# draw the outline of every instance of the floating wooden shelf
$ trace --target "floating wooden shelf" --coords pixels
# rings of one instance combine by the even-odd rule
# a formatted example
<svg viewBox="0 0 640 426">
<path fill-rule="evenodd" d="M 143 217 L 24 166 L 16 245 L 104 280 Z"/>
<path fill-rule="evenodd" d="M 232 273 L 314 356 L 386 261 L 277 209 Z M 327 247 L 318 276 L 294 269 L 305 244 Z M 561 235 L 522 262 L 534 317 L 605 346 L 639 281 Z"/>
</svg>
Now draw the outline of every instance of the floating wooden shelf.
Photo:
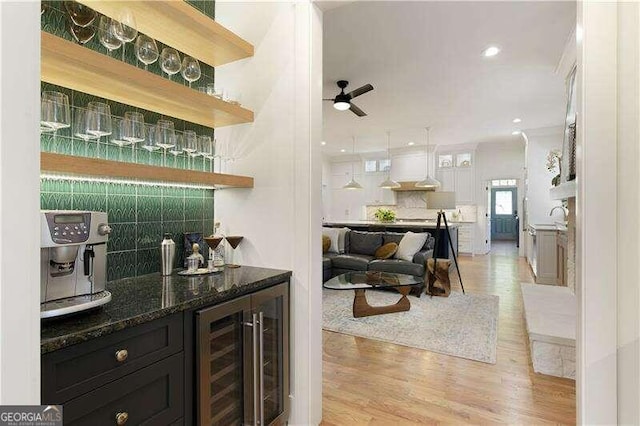
<svg viewBox="0 0 640 426">
<path fill-rule="evenodd" d="M 124 9 L 132 12 L 136 20 L 137 29 L 146 35 L 215 67 L 254 55 L 254 46 L 183 1 L 123 1 L 101 0 L 80 0 L 80 2 L 101 13 L 117 20 Z"/>
<path fill-rule="evenodd" d="M 41 171 L 76 176 L 87 176 L 103 178 L 129 179 L 134 180 L 151 181 L 208 186 L 218 188 L 230 187 L 235 188 L 253 188 L 254 181 L 252 177 L 186 170 L 122 162 L 42 152 L 41 157 Z"/>
<path fill-rule="evenodd" d="M 419 181 L 406 181 L 402 182 L 397 182 L 402 186 L 399 188 L 393 188 L 392 190 L 397 192 L 416 191 L 435 191 L 435 188 L 420 188 L 415 186 L 415 184 Z"/>
<path fill-rule="evenodd" d="M 253 112 L 249 110 L 202 93 L 131 65 L 96 52 L 48 33 L 41 31 L 41 77 L 43 81 L 155 112 L 172 117 L 214 128 L 243 123 L 253 122 Z"/>
</svg>

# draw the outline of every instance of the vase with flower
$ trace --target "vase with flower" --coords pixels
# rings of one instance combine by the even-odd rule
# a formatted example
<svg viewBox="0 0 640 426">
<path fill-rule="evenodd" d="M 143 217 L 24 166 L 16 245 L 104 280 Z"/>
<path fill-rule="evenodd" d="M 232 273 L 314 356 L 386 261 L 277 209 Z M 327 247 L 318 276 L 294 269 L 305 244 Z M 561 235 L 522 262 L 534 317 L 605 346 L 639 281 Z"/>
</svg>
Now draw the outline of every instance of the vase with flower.
<svg viewBox="0 0 640 426">
<path fill-rule="evenodd" d="M 559 149 L 555 149 L 548 152 L 546 166 L 548 171 L 552 173 L 556 172 L 556 167 L 558 173 L 552 180 L 552 185 L 557 187 L 560 183 L 561 179 L 561 160 L 562 156 Z"/>
</svg>

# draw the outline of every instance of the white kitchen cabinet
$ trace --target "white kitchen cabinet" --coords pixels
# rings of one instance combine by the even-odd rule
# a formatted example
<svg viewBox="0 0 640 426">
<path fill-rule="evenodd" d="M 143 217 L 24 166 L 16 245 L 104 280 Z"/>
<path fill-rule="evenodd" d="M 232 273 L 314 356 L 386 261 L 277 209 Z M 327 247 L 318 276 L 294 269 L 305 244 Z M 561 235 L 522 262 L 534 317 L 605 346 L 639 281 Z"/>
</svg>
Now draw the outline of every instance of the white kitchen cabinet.
<svg viewBox="0 0 640 426">
<path fill-rule="evenodd" d="M 474 255 L 475 239 L 475 223 L 458 223 L 458 252 L 461 254 Z"/>
<path fill-rule="evenodd" d="M 473 153 L 468 151 L 453 153 L 443 153 L 438 155 L 438 168 L 436 173 L 436 177 L 441 183 L 440 191 L 451 191 L 456 193 L 456 204 L 475 204 L 475 169 L 473 161 Z"/>
<path fill-rule="evenodd" d="M 473 204 L 475 199 L 475 185 L 474 172 L 473 167 L 455 168 L 455 181 L 456 203 L 459 204 Z"/>
<path fill-rule="evenodd" d="M 441 191 L 455 191 L 455 174 L 456 170 L 453 168 L 442 168 L 437 171 L 437 179 L 440 181 L 441 185 L 439 189 Z"/>
<path fill-rule="evenodd" d="M 526 242 L 527 259 L 534 275 L 535 281 L 538 284 L 558 285 L 557 274 L 557 233 L 555 229 L 531 229 L 527 235 Z"/>
</svg>

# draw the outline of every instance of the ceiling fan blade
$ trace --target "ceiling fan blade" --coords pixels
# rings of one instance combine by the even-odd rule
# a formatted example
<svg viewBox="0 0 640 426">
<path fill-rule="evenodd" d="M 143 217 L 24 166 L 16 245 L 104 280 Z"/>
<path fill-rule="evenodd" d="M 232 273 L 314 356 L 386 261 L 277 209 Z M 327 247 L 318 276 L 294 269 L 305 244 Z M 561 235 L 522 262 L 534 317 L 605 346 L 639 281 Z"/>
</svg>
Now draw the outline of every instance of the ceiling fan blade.
<svg viewBox="0 0 640 426">
<path fill-rule="evenodd" d="M 360 117 L 367 116 L 367 114 L 358 107 L 352 103 L 350 105 L 350 111 L 351 111 Z"/>
<path fill-rule="evenodd" d="M 332 101 L 332 102 L 336 99 L 332 98 L 330 99 L 321 99 L 324 101 Z"/>
<path fill-rule="evenodd" d="M 352 98 L 354 98 L 361 95 L 373 90 L 374 90 L 373 86 L 370 84 L 366 84 L 366 85 L 354 90 L 347 94 Z"/>
</svg>

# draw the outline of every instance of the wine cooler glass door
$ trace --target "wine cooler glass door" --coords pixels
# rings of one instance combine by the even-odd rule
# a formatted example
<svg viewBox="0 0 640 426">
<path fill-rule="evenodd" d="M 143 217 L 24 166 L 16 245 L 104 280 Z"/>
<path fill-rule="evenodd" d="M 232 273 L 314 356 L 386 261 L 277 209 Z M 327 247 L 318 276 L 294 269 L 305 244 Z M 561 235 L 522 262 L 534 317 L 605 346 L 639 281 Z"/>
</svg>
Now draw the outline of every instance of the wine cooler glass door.
<svg viewBox="0 0 640 426">
<path fill-rule="evenodd" d="M 198 363 L 198 416 L 200 425 L 230 425 L 253 424 L 255 420 L 253 402 L 245 400 L 246 390 L 253 387 L 254 377 L 245 360 L 253 355 L 251 340 L 252 333 L 249 297 L 198 312 L 198 346 L 199 350 Z M 254 393 L 250 390 L 249 395 Z"/>
<path fill-rule="evenodd" d="M 259 424 L 268 425 L 286 418 L 288 413 L 289 381 L 288 361 L 289 354 L 288 337 L 289 333 L 288 316 L 288 291 L 286 285 L 280 285 L 254 295 L 253 306 L 253 312 L 258 314 L 259 331 L 258 354 L 258 365 L 260 369 L 259 376 L 261 380 L 259 387 Z"/>
</svg>

